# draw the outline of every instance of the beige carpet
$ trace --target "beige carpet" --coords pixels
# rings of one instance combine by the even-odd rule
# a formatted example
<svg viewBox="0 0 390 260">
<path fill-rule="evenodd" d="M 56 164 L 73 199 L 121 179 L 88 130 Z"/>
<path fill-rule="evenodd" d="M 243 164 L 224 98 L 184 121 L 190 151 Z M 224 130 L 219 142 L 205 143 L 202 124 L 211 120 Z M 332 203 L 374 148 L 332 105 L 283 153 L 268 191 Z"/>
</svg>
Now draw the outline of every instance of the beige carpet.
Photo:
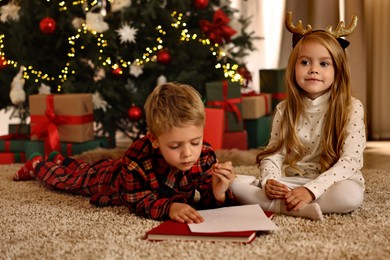
<svg viewBox="0 0 390 260">
<path fill-rule="evenodd" d="M 225 242 L 186 242 L 180 241 L 150 242 L 143 239 L 146 231 L 156 226 L 159 222 L 138 217 L 130 213 L 125 207 L 105 208 L 97 208 L 89 204 L 88 198 L 50 191 L 37 182 L 12 182 L 12 175 L 20 165 L 0 165 L 0 222 L 1 226 L 0 249 L 0 259 L 390 259 L 390 173 L 378 170 L 363 170 L 367 183 L 367 190 L 364 205 L 352 214 L 340 215 L 327 215 L 322 222 L 284 216 L 274 216 L 274 222 L 281 228 L 277 231 L 261 235 L 248 245 Z M 257 174 L 258 170 L 255 166 L 235 166 L 236 172 L 242 174 Z"/>
</svg>

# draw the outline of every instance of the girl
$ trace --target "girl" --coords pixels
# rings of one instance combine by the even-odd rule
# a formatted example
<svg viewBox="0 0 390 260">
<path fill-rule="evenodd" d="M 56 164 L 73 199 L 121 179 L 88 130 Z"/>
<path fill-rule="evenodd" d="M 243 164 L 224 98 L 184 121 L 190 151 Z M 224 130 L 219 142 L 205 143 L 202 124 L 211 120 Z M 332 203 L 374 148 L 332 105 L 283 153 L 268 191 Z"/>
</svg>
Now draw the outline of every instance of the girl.
<svg viewBox="0 0 390 260">
<path fill-rule="evenodd" d="M 350 75 L 346 54 L 344 49 L 349 43 L 345 40 L 337 38 L 351 33 L 356 25 L 356 16 L 349 27 L 338 26 L 335 31 L 312 31 L 309 25 L 304 30 L 301 23 L 296 27 L 291 24 L 291 12 L 285 21 L 288 29 L 295 34 L 293 38 L 293 48 L 286 71 L 287 98 L 276 107 L 270 140 L 266 148 L 258 153 L 257 160 L 261 174 L 260 180 L 249 180 L 242 177 L 234 181 L 232 189 L 239 202 L 246 204 L 258 203 L 265 210 L 288 215 L 304 217 L 320 221 L 323 217 L 322 213 L 346 213 L 356 209 L 363 203 L 364 189 L 364 180 L 360 170 L 363 165 L 363 151 L 366 145 L 364 113 L 362 103 L 351 96 Z"/>
</svg>

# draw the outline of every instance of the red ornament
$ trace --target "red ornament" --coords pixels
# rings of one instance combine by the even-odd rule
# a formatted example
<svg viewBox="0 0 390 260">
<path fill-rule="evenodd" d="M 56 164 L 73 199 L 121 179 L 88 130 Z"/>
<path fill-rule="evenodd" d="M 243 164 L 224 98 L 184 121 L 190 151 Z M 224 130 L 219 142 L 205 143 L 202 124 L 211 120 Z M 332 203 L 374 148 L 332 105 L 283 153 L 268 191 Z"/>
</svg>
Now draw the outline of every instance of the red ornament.
<svg viewBox="0 0 390 260">
<path fill-rule="evenodd" d="M 41 20 L 39 25 L 42 32 L 46 34 L 50 34 L 54 32 L 56 28 L 56 22 L 53 18 L 47 17 L 46 17 Z"/>
<path fill-rule="evenodd" d="M 240 66 L 237 70 L 238 73 L 243 77 L 244 81 L 244 87 L 248 87 L 249 84 L 252 80 L 252 76 L 250 72 L 246 67 L 247 66 Z"/>
<path fill-rule="evenodd" d="M 7 61 L 4 56 L 0 56 L 0 69 L 3 69 L 7 67 Z"/>
<path fill-rule="evenodd" d="M 164 64 L 168 64 L 171 60 L 171 56 L 168 50 L 167 49 L 164 49 L 160 50 L 157 54 L 157 61 L 160 63 Z"/>
<path fill-rule="evenodd" d="M 195 7 L 199 9 L 204 9 L 208 6 L 209 2 L 209 0 L 194 0 L 194 2 L 193 2 Z"/>
<path fill-rule="evenodd" d="M 141 108 L 134 105 L 132 105 L 128 110 L 128 116 L 131 122 L 132 121 L 134 122 L 138 121 L 142 118 L 143 112 Z"/>
<path fill-rule="evenodd" d="M 112 68 L 112 73 L 113 75 L 117 75 L 118 76 L 123 74 L 123 72 L 122 68 L 118 67 L 117 67 L 113 69 Z"/>
</svg>

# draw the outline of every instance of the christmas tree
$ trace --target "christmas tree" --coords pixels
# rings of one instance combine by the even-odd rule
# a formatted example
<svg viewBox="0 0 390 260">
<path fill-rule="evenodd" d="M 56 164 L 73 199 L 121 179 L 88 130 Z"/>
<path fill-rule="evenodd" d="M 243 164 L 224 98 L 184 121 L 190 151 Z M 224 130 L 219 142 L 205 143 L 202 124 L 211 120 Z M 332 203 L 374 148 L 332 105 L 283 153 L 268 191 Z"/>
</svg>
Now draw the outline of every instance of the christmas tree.
<svg viewBox="0 0 390 260">
<path fill-rule="evenodd" d="M 205 82 L 226 79 L 246 84 L 250 78 L 242 58 L 253 49 L 252 41 L 258 38 L 246 30 L 250 19 L 237 16 L 237 10 L 232 9 L 228 0 L 77 0 L 0 0 L 0 85 L 1 91 L 0 108 L 17 107 L 22 111 L 28 107 L 28 98 L 15 98 L 17 91 L 24 92 L 26 96 L 38 93 L 93 93 L 94 115 L 98 127 L 97 134 L 114 136 L 117 130 L 123 131 L 133 138 L 145 132 L 146 128 L 143 118 L 142 107 L 147 96 L 159 82 L 174 81 L 191 84 L 203 95 Z"/>
</svg>

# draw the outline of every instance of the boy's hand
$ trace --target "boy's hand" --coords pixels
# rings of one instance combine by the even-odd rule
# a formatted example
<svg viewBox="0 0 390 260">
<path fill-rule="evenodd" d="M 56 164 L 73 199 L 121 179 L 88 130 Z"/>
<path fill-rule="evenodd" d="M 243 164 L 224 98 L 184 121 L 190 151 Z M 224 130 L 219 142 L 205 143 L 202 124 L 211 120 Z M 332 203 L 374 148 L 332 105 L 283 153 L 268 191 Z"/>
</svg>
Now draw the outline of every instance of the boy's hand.
<svg viewBox="0 0 390 260">
<path fill-rule="evenodd" d="M 235 175 L 232 164 L 230 161 L 226 161 L 228 162 L 221 163 L 217 163 L 213 166 L 212 183 L 213 192 L 214 196 L 217 201 L 217 202 L 222 203 L 225 201 L 225 193 L 226 191 L 234 180 L 235 176 Z"/>
<path fill-rule="evenodd" d="M 200 223 L 204 221 L 203 217 L 193 208 L 187 204 L 175 202 L 171 204 L 169 211 L 169 215 L 170 219 L 174 220 L 181 223 Z"/>
<path fill-rule="evenodd" d="M 268 198 L 271 199 L 285 199 L 285 195 L 290 191 L 288 187 L 285 185 L 273 179 L 268 179 L 265 185 L 265 192 Z"/>
<path fill-rule="evenodd" d="M 303 206 L 309 203 L 314 200 L 314 196 L 307 188 L 303 187 L 299 187 L 294 189 L 293 189 L 286 194 L 285 196 L 286 206 L 287 210 L 298 210 Z"/>
</svg>

